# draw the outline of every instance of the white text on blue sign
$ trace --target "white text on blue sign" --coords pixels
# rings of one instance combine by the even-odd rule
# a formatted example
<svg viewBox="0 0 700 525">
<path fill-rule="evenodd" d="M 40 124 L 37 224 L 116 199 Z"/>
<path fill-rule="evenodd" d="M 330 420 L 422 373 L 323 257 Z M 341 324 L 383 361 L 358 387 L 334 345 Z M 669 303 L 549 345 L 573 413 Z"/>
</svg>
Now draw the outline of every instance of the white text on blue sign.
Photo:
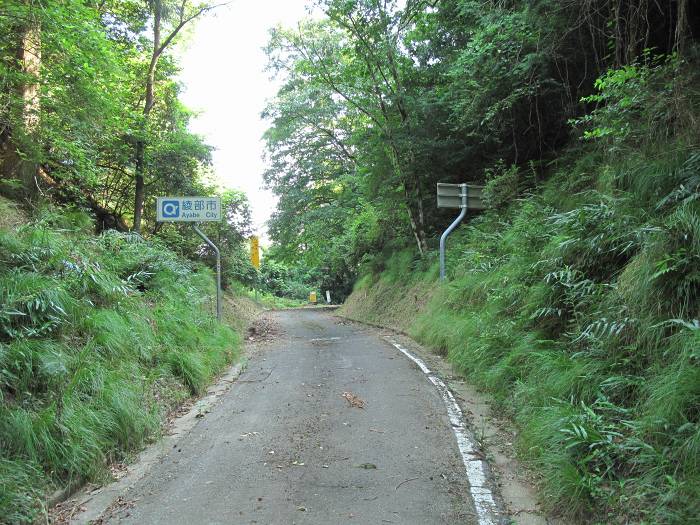
<svg viewBox="0 0 700 525">
<path fill-rule="evenodd" d="M 157 222 L 195 222 L 220 221 L 222 216 L 220 197 L 202 197 L 195 196 L 191 197 L 157 197 Z"/>
</svg>

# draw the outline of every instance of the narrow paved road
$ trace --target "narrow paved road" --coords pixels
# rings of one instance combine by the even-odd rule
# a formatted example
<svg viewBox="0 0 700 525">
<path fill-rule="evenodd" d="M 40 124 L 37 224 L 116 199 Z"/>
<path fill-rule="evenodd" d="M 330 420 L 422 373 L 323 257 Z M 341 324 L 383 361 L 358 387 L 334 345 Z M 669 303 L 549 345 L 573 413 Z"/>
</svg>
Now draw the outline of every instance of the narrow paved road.
<svg viewBox="0 0 700 525">
<path fill-rule="evenodd" d="M 131 503 L 108 518 L 108 523 L 161 524 L 385 524 L 477 523 L 462 462 L 442 398 L 415 365 L 370 329 L 344 323 L 328 313 L 314 310 L 291 310 L 273 314 L 280 332 L 272 343 L 252 356 L 245 373 L 211 412 L 124 498 Z"/>
</svg>

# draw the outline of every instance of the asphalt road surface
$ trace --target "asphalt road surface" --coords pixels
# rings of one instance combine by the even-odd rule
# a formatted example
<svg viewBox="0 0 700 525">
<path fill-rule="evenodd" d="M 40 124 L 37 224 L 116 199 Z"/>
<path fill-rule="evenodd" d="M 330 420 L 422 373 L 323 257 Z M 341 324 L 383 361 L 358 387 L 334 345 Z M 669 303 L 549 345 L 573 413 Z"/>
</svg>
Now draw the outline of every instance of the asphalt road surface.
<svg viewBox="0 0 700 525">
<path fill-rule="evenodd" d="M 252 355 L 246 370 L 228 393 L 164 459 L 123 498 L 126 503 L 107 518 L 107 523 L 162 524 L 385 524 L 478 523 L 471 500 L 464 467 L 442 397 L 419 369 L 373 330 L 341 321 L 329 313 L 316 310 L 289 310 L 272 314 L 279 331 L 272 342 Z"/>
</svg>

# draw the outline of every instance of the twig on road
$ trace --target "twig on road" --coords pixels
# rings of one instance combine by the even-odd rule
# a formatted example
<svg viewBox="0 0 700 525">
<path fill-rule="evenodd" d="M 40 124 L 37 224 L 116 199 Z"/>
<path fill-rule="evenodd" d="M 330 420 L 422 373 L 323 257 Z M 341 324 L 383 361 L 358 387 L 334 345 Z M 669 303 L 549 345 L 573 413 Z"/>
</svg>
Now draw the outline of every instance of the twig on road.
<svg viewBox="0 0 700 525">
<path fill-rule="evenodd" d="M 405 480 L 400 483 L 395 487 L 395 491 L 397 491 L 399 487 L 406 483 L 412 481 L 417 480 L 420 478 L 418 477 L 413 477 L 415 478 L 410 478 Z"/>
<path fill-rule="evenodd" d="M 250 383 L 263 382 L 267 380 L 275 369 L 277 367 L 273 367 L 275 368 L 270 369 L 268 373 L 264 378 L 256 379 L 252 380 L 240 379 L 236 382 L 241 383 Z"/>
</svg>

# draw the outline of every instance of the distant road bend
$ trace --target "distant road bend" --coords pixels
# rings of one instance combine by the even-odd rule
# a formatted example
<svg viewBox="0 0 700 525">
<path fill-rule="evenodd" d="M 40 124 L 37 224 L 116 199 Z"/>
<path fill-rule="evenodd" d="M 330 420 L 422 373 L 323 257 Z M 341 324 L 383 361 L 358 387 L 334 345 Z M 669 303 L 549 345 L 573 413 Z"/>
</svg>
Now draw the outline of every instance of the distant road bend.
<svg viewBox="0 0 700 525">
<path fill-rule="evenodd" d="M 326 312 L 315 310 L 288 310 L 272 314 L 280 332 L 273 342 L 252 355 L 246 371 L 222 399 L 173 450 L 124 496 L 131 504 L 114 510 L 105 523 L 164 524 L 433 524 L 498 524 L 488 505 L 492 494 L 487 488 L 469 485 L 467 472 L 481 466 L 481 461 L 464 461 L 467 444 L 460 442 L 458 415 L 445 407 L 451 395 L 375 330 L 344 322 Z"/>
</svg>

